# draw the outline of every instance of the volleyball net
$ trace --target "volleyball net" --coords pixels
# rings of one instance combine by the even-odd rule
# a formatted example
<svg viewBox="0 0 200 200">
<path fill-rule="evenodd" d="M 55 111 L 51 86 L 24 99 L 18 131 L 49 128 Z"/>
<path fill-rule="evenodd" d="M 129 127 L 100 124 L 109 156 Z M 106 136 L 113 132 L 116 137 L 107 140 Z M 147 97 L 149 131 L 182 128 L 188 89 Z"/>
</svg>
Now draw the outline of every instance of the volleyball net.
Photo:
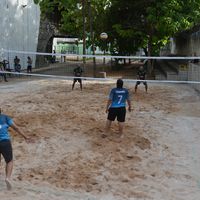
<svg viewBox="0 0 200 200">
<path fill-rule="evenodd" d="M 149 82 L 180 83 L 185 83 L 192 84 L 196 89 L 200 90 L 200 70 L 199 57 L 168 56 L 151 57 L 143 56 L 122 56 L 100 55 L 90 55 L 68 54 L 52 53 L 30 52 L 5 50 L 1 50 L 1 69 L 1 73 L 7 74 L 8 78 L 13 74 L 17 78 L 20 72 L 20 77 L 26 76 L 37 77 L 64 79 L 74 79 L 74 70 L 78 67 L 82 68 L 81 78 L 87 80 L 97 80 L 99 81 L 114 80 L 118 78 L 123 78 L 125 81 L 134 82 L 138 81 L 138 72 L 142 66 L 143 70 L 147 73 L 145 79 Z M 27 66 L 31 65 L 31 69 Z"/>
</svg>

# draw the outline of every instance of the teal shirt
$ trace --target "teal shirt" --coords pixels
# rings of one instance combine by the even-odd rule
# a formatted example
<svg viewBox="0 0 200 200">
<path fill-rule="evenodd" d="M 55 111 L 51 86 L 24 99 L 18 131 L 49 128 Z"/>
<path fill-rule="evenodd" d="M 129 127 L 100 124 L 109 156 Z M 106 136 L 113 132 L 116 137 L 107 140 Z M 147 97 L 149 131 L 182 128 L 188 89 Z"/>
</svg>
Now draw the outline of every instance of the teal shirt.
<svg viewBox="0 0 200 200">
<path fill-rule="evenodd" d="M 8 128 L 13 124 L 13 120 L 9 117 L 6 115 L 0 114 L 0 141 L 3 140 L 10 140 L 10 135 L 8 131 Z"/>
<path fill-rule="evenodd" d="M 129 100 L 129 93 L 127 89 L 123 88 L 113 88 L 110 93 L 109 95 L 109 99 L 113 102 L 112 103 L 110 107 L 115 108 L 125 107 L 126 105 L 126 101 Z"/>
</svg>

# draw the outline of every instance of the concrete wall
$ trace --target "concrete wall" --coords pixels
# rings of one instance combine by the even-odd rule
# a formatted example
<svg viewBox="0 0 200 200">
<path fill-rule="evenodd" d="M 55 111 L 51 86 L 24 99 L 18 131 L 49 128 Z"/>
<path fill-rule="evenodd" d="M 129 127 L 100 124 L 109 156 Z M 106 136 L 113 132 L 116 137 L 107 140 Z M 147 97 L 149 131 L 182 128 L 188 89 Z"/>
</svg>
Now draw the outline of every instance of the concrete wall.
<svg viewBox="0 0 200 200">
<path fill-rule="evenodd" d="M 198 30 L 192 33 L 185 34 L 173 40 L 176 47 L 175 50 L 175 54 L 187 56 L 194 56 L 194 53 L 196 53 L 196 56 L 200 57 L 200 30 Z M 195 64 L 191 63 L 189 63 L 188 66 L 188 80 L 191 81 L 200 81 L 200 63 Z M 200 84 L 192 84 L 192 88 L 193 87 L 200 92 Z"/>
<path fill-rule="evenodd" d="M 188 79 L 190 81 L 200 81 L 200 64 L 195 64 L 191 63 L 189 64 Z M 198 91 L 200 92 L 200 84 L 194 83 L 195 84 L 191 84 L 193 88 L 194 88 Z"/>
<path fill-rule="evenodd" d="M 0 22 L 0 49 L 15 50 L 26 51 L 30 51 L 34 52 L 37 51 L 38 37 L 39 32 L 40 16 L 40 11 L 39 6 L 34 4 L 33 0 L 0 0 L 0 17 L 1 21 Z M 13 60 L 16 55 L 20 58 L 22 69 L 27 67 L 27 55 L 8 53 L 1 53 L 0 60 L 5 59 L 9 59 L 10 65 L 13 69 Z M 35 62 L 35 56 L 31 55 L 33 62 L 33 66 Z"/>
<path fill-rule="evenodd" d="M 178 36 L 174 38 L 171 38 L 169 44 L 168 44 L 160 51 L 160 55 L 163 56 L 172 54 L 186 56 L 193 56 L 195 52 L 197 56 L 200 56 L 200 28 L 199 26 L 199 30 L 198 30 L 194 32 L 189 32 L 182 33 Z"/>
<path fill-rule="evenodd" d="M 171 53 L 186 56 L 193 56 L 195 52 L 197 56 L 200 56 L 200 27 L 199 30 L 195 32 L 191 33 L 183 33 L 179 36 L 171 40 L 171 46 L 173 46 L 173 50 L 171 47 Z"/>
<path fill-rule="evenodd" d="M 161 56 L 172 54 L 180 56 L 194 56 L 194 54 L 196 54 L 195 56 L 200 57 L 200 26 L 199 29 L 197 27 L 196 31 L 192 32 L 192 30 L 180 34 L 178 37 L 171 39 L 170 43 L 160 52 Z M 172 80 L 176 80 L 185 81 L 189 80 L 190 81 L 195 81 L 200 82 L 200 62 L 196 64 L 191 63 L 189 62 L 185 62 L 185 64 L 179 65 L 179 73 L 175 76 L 176 75 L 171 76 L 170 73 L 167 79 Z M 200 84 L 192 84 L 190 85 L 196 89 L 196 90 L 200 92 Z"/>
</svg>

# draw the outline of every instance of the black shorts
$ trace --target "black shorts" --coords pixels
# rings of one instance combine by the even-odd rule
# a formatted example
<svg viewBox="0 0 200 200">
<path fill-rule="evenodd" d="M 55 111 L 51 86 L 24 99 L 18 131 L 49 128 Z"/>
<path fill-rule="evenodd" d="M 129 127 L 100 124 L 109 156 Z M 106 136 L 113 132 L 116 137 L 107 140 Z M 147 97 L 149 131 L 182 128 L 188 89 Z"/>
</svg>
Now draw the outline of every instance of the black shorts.
<svg viewBox="0 0 200 200">
<path fill-rule="evenodd" d="M 137 80 L 136 85 L 140 85 L 141 82 L 145 85 L 147 85 L 147 82 L 146 81 L 138 81 Z"/>
<path fill-rule="evenodd" d="M 81 83 L 83 81 L 79 78 L 75 78 L 74 81 L 75 82 L 79 81 L 77 82 Z"/>
<path fill-rule="evenodd" d="M 13 154 L 11 142 L 10 140 L 3 140 L 1 141 L 0 142 L 0 154 L 2 154 L 4 158 L 6 163 L 10 163 L 8 162 L 12 161 L 13 157 Z"/>
<path fill-rule="evenodd" d="M 114 121 L 117 116 L 117 121 L 120 122 L 125 122 L 126 110 L 126 108 L 125 107 L 122 107 L 118 108 L 109 108 L 108 116 L 107 119 L 111 121 Z"/>
<path fill-rule="evenodd" d="M 27 66 L 27 71 L 32 71 L 32 66 Z"/>
</svg>

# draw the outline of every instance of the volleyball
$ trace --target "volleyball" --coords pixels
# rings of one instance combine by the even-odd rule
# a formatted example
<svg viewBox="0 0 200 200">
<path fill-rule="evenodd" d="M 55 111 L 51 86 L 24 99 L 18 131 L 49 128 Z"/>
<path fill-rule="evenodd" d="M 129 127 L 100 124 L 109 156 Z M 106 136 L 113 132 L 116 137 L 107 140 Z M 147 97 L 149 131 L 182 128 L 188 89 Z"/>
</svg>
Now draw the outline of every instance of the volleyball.
<svg viewBox="0 0 200 200">
<path fill-rule="evenodd" d="M 107 33 L 104 32 L 100 34 L 100 38 L 103 40 L 106 40 L 108 37 Z"/>
</svg>

